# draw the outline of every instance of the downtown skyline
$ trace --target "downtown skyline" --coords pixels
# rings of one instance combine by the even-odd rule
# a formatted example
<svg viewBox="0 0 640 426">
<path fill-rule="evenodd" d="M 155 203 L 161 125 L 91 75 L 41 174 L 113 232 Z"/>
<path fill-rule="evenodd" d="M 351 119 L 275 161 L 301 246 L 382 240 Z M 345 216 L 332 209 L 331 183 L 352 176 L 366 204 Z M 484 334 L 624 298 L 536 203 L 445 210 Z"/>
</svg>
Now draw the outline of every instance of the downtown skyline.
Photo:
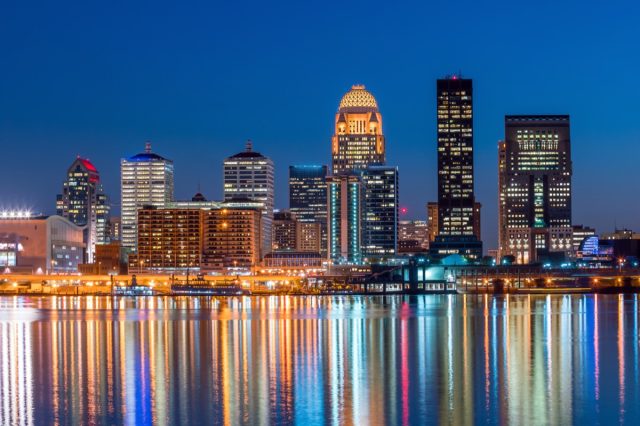
<svg viewBox="0 0 640 426">
<path fill-rule="evenodd" d="M 435 79 L 460 71 L 474 82 L 476 199 L 483 204 L 482 225 L 485 249 L 497 247 L 497 141 L 504 138 L 504 116 L 512 114 L 570 114 L 574 170 L 573 223 L 593 226 L 602 233 L 617 227 L 639 228 L 637 192 L 630 176 L 638 151 L 640 131 L 635 115 L 636 86 L 626 91 L 607 91 L 608 78 L 628 79 L 637 60 L 625 54 L 632 46 L 632 29 L 624 24 L 624 17 L 612 17 L 618 27 L 582 33 L 583 26 L 599 22 L 595 12 L 578 10 L 575 5 L 563 5 L 553 10 L 559 20 L 579 15 L 582 23 L 571 22 L 565 29 L 551 28 L 542 40 L 561 40 L 568 44 L 544 45 L 520 30 L 511 33 L 508 41 L 505 30 L 514 30 L 518 12 L 501 11 L 497 17 L 508 23 L 505 29 L 488 29 L 454 55 L 436 43 L 439 24 L 434 22 L 434 12 L 423 6 L 409 21 L 410 25 L 387 42 L 379 35 L 352 33 L 353 38 L 368 43 L 363 52 L 374 50 L 385 62 L 379 67 L 362 68 L 365 58 L 339 53 L 340 68 L 326 55 L 346 33 L 329 34 L 321 31 L 321 25 L 335 22 L 321 10 L 318 21 L 305 28 L 292 22 L 300 36 L 279 48 L 261 49 L 250 43 L 263 27 L 248 16 L 250 24 L 238 39 L 218 44 L 224 28 L 206 29 L 200 19 L 182 10 L 180 27 L 192 22 L 203 37 L 187 32 L 180 40 L 193 46 L 179 54 L 177 46 L 161 36 L 159 24 L 147 23 L 142 27 L 159 39 L 137 38 L 131 51 L 145 52 L 138 59 L 118 50 L 124 38 L 115 34 L 109 43 L 100 34 L 114 18 L 109 13 L 86 38 L 55 59 L 55 40 L 83 32 L 87 23 L 74 23 L 65 34 L 45 39 L 50 26 L 31 36 L 20 38 L 8 51 L 11 66 L 2 71 L 4 96 L 0 103 L 0 138 L 8 161 L 0 175 L 4 182 L 17 182 L 0 192 L 3 207 L 25 207 L 51 214 L 67 166 L 77 154 L 90 159 L 100 171 L 106 193 L 117 203 L 120 159 L 138 153 L 146 140 L 151 140 L 155 151 L 175 161 L 176 199 L 189 199 L 199 188 L 208 199 L 222 199 L 222 159 L 242 150 L 246 139 L 253 139 L 255 149 L 270 157 L 275 163 L 275 208 L 287 207 L 287 167 L 294 164 L 330 164 L 330 143 L 337 101 L 352 84 L 364 83 L 377 99 L 385 117 L 387 164 L 398 165 L 401 177 L 400 205 L 409 209 L 405 218 L 425 218 L 425 202 L 437 199 Z M 545 54 L 545 61 L 516 54 L 511 61 L 500 57 L 516 45 Z M 469 27 L 465 34 L 490 27 L 472 18 L 474 5 L 460 17 Z M 134 12 L 123 14 L 125 34 L 135 31 Z M 293 53 L 306 40 L 317 55 Z M 530 13 L 542 17 L 552 6 L 543 4 Z M 41 61 L 57 63 L 44 74 L 36 65 Z M 35 12 L 34 20 L 45 19 L 44 12 L 12 11 L 17 16 Z M 0 30 L 6 36 L 20 34 L 12 24 Z M 397 11 L 390 15 L 391 28 L 398 28 Z M 269 39 L 283 36 L 282 29 L 266 34 Z M 252 55 L 252 60 L 232 52 L 235 48 Z M 102 51 L 85 50 L 93 41 Z M 253 59 L 260 72 L 248 71 Z M 383 11 L 365 12 L 381 19 Z M 419 26 L 420 17 L 433 28 Z M 82 59 L 78 72 L 69 72 Z M 240 13 L 232 9 L 220 15 Z M 24 56 L 27 47 L 33 56 Z M 354 28 L 365 28 L 359 21 Z"/>
</svg>

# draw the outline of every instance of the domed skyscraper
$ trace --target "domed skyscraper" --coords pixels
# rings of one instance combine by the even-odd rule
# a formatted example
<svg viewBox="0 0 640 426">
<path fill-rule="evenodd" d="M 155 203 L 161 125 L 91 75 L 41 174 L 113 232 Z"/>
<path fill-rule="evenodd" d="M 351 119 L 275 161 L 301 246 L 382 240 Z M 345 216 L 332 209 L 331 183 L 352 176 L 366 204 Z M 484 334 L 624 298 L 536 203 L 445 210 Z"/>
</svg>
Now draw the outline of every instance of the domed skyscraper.
<svg viewBox="0 0 640 426">
<path fill-rule="evenodd" d="M 332 140 L 333 175 L 327 178 L 328 242 L 328 258 L 336 264 L 346 263 L 356 264 L 379 261 L 396 254 L 397 248 L 398 199 L 398 168 L 385 166 L 385 139 L 382 129 L 382 117 L 375 97 L 361 85 L 354 85 L 341 99 L 335 118 L 335 133 Z"/>
<path fill-rule="evenodd" d="M 377 102 L 373 95 L 365 89 L 365 85 L 354 85 L 341 99 L 335 119 L 335 131 L 332 141 L 332 159 L 333 165 L 332 170 L 334 175 L 349 173 L 364 169 L 372 165 L 383 165 L 385 161 L 385 140 L 382 130 L 382 117 L 379 111 Z"/>
</svg>

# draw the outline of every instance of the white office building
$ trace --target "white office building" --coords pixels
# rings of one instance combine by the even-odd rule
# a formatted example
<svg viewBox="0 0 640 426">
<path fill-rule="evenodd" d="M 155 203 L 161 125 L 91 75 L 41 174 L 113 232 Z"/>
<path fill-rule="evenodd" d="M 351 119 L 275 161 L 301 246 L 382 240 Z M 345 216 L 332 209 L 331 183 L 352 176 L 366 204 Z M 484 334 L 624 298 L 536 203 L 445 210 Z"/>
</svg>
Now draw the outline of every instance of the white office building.
<svg viewBox="0 0 640 426">
<path fill-rule="evenodd" d="M 144 206 L 164 207 L 174 199 L 174 167 L 172 161 L 152 152 L 150 143 L 146 143 L 145 152 L 121 160 L 121 238 L 122 246 L 135 251 L 137 242 L 137 211 Z"/>
<path fill-rule="evenodd" d="M 224 201 L 245 200 L 261 202 L 263 231 L 262 239 L 263 249 L 263 255 L 270 252 L 272 248 L 272 227 L 274 203 L 274 166 L 272 160 L 253 150 L 251 141 L 247 141 L 246 150 L 225 159 L 224 164 Z"/>
</svg>

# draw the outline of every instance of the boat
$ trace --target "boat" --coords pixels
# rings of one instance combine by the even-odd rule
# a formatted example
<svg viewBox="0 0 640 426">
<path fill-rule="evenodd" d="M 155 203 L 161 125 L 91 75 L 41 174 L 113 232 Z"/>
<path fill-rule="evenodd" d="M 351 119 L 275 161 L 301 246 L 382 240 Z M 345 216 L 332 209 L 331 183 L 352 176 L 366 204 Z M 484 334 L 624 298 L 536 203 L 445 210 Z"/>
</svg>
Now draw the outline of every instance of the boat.
<svg viewBox="0 0 640 426">
<path fill-rule="evenodd" d="M 185 282 L 173 282 L 171 285 L 171 295 L 224 296 L 250 295 L 250 292 L 239 285 L 234 283 L 228 283 L 218 284 L 212 283 L 204 279 L 203 275 L 198 275 L 196 279 L 189 280 L 188 275 Z"/>
<path fill-rule="evenodd" d="M 155 293 L 153 289 L 147 286 L 140 285 L 137 283 L 136 276 L 132 275 L 131 283 L 123 285 L 112 285 L 112 295 L 117 296 L 153 296 Z"/>
</svg>

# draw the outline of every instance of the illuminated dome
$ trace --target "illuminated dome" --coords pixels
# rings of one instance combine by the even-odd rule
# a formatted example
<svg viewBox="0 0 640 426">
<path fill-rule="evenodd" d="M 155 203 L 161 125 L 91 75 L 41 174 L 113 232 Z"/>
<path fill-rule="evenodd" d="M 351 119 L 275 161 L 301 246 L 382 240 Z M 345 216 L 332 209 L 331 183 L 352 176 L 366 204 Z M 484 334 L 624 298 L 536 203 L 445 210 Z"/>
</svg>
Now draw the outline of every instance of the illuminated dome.
<svg viewBox="0 0 640 426">
<path fill-rule="evenodd" d="M 368 91 L 366 90 L 364 85 L 353 85 L 350 91 L 347 92 L 342 98 L 339 105 L 339 112 L 355 113 L 366 112 L 378 112 L 378 107 L 377 102 L 373 95 Z"/>
</svg>

